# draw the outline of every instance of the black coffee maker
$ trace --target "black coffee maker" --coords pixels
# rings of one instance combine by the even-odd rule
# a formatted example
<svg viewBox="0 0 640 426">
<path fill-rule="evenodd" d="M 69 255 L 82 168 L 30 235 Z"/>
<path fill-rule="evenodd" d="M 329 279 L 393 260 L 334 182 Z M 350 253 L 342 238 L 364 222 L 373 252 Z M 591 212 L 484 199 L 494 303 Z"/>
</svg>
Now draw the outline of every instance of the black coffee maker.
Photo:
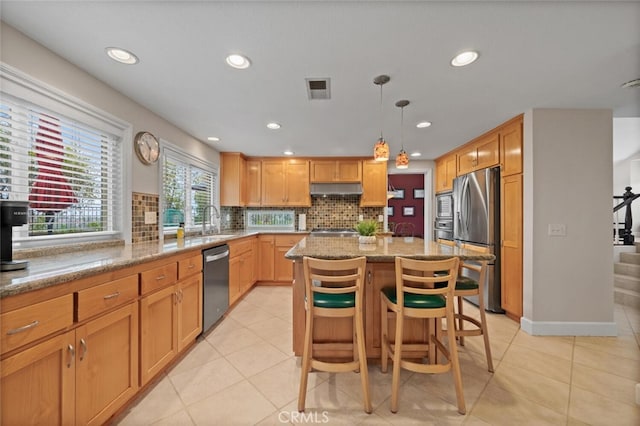
<svg viewBox="0 0 640 426">
<path fill-rule="evenodd" d="M 24 260 L 14 261 L 12 257 L 12 230 L 13 226 L 20 226 L 26 224 L 28 219 L 28 210 L 29 202 L 25 201 L 0 200 L 0 271 L 10 271 L 24 269 L 28 267 L 28 261 Z"/>
</svg>

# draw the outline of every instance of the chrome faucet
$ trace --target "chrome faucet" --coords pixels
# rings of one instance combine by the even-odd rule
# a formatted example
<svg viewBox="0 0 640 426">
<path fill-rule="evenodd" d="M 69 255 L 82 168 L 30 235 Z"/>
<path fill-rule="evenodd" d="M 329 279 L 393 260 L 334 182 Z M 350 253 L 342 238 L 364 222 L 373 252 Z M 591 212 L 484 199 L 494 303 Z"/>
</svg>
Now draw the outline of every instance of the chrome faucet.
<svg viewBox="0 0 640 426">
<path fill-rule="evenodd" d="M 220 214 L 218 210 L 215 205 L 208 205 L 203 208 L 202 231 L 202 236 L 206 235 L 210 233 L 219 233 L 219 229 L 212 218 L 212 213 L 214 213 L 216 218 L 220 220 Z M 206 225 L 209 219 L 210 227 L 208 231 Z M 209 214 L 206 213 L 209 212 Z"/>
</svg>

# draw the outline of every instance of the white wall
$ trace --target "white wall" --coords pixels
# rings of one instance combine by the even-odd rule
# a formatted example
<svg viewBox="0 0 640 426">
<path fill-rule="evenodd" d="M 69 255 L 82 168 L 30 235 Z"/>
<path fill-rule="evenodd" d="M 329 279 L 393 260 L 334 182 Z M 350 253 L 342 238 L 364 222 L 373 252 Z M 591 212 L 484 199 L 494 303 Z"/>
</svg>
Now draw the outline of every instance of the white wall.
<svg viewBox="0 0 640 426">
<path fill-rule="evenodd" d="M 521 321 L 522 329 L 531 334 L 586 335 L 612 335 L 616 330 L 613 315 L 613 257 L 611 247 L 611 190 L 613 182 L 612 157 L 612 111 L 606 110 L 551 109 L 534 109 L 525 114 L 524 137 L 524 316 Z M 553 237 L 548 235 L 548 224 L 565 224 L 566 237 Z"/>
<path fill-rule="evenodd" d="M 50 51 L 0 20 L 0 60 L 5 63 L 43 82 L 132 124 L 134 135 L 141 130 L 149 131 L 159 138 L 169 141 L 195 156 L 205 159 L 214 164 L 219 164 L 219 153 L 175 126 L 89 74 Z M 131 145 L 129 148 L 132 159 L 131 179 L 132 183 L 131 191 L 155 194 L 159 194 L 159 165 L 144 166 L 136 157 Z"/>
</svg>

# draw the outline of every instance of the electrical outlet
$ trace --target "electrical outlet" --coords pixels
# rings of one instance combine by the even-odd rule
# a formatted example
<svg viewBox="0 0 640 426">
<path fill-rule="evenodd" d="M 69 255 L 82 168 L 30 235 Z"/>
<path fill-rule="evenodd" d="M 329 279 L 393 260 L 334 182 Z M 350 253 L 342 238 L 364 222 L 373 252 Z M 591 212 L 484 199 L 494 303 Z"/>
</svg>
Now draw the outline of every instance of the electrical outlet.
<svg viewBox="0 0 640 426">
<path fill-rule="evenodd" d="M 382 215 L 378 215 L 378 222 L 383 222 L 384 220 L 384 216 Z"/>
<path fill-rule="evenodd" d="M 363 214 L 360 214 L 358 218 L 359 221 L 363 221 L 364 219 L 364 218 Z"/>
<path fill-rule="evenodd" d="M 146 213 L 145 211 L 144 223 L 147 224 L 156 224 L 157 220 L 157 212 L 153 211 L 147 211 Z"/>
<path fill-rule="evenodd" d="M 566 236 L 566 225 L 564 224 L 549 224 L 548 227 L 548 235 L 551 236 L 555 236 L 562 237 Z"/>
</svg>

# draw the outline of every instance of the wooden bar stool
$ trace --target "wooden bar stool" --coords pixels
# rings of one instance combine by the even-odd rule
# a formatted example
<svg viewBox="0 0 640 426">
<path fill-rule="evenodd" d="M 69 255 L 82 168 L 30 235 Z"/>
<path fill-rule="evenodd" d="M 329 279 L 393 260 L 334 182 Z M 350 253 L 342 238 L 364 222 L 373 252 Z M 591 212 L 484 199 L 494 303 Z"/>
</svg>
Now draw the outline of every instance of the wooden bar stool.
<svg viewBox="0 0 640 426">
<path fill-rule="evenodd" d="M 452 370 L 456 392 L 458 412 L 464 415 L 466 411 L 456 342 L 454 333 L 447 333 L 448 348 L 443 345 L 440 332 L 442 319 L 446 318 L 448 324 L 454 324 L 454 290 L 459 264 L 459 258 L 433 261 L 417 260 L 397 257 L 395 263 L 396 286 L 381 289 L 381 368 L 383 373 L 387 371 L 388 358 L 392 358 L 393 366 L 391 410 L 395 414 L 398 409 L 398 399 L 400 368 L 420 373 L 444 373 Z M 428 319 L 429 324 L 427 342 L 422 344 L 403 343 L 404 317 Z M 427 351 L 430 364 L 411 361 L 403 357 L 403 351 Z M 389 340 L 388 319 L 395 314 L 396 322 L 394 343 Z M 442 353 L 448 362 L 444 364 L 435 364 L 436 355 Z M 446 280 L 446 285 L 436 287 L 436 283 L 441 283 Z M 434 275 L 438 271 L 447 275 Z"/>
<path fill-rule="evenodd" d="M 488 372 L 494 372 L 485 311 L 484 290 L 484 286 L 487 268 L 487 261 L 463 261 L 460 265 L 454 294 L 457 300 L 457 313 L 454 314 L 457 321 L 455 327 L 455 334 L 462 346 L 464 345 L 464 337 L 482 335 L 484 339 L 484 344 L 488 368 Z M 480 313 L 480 321 L 463 313 L 463 296 L 478 296 L 478 306 Z M 480 252 L 485 254 L 490 252 L 488 247 L 479 246 L 466 243 L 462 243 L 461 248 Z M 465 271 L 472 271 L 478 274 L 478 279 L 476 280 L 465 275 Z M 471 324 L 476 327 L 470 329 L 464 329 L 465 322 Z"/>
<path fill-rule="evenodd" d="M 454 294 L 457 300 L 457 310 L 455 317 L 457 321 L 455 325 L 456 330 L 455 334 L 462 347 L 464 344 L 464 337 L 482 335 L 484 339 L 484 344 L 488 367 L 488 371 L 493 373 L 494 371 L 488 334 L 488 330 L 485 311 L 484 290 L 484 286 L 487 268 L 487 261 L 464 261 L 460 263 L 456 284 L 456 288 Z M 463 296 L 477 296 L 480 313 L 480 321 L 463 313 Z M 462 243 L 460 248 L 477 251 L 485 254 L 490 252 L 488 247 L 479 246 L 467 243 Z M 455 247 L 455 242 L 447 240 L 438 239 L 437 243 Z M 478 281 L 465 275 L 474 270 L 478 275 Z M 469 329 L 464 329 L 465 321 L 475 326 L 475 328 Z"/>
<path fill-rule="evenodd" d="M 366 265 L 366 257 L 361 257 L 345 260 L 327 260 L 303 257 L 303 265 L 305 284 L 305 307 L 306 313 L 305 334 L 300 385 L 298 403 L 298 411 L 304 411 L 305 407 L 306 393 L 309 370 L 314 369 L 327 372 L 341 372 L 356 371 L 360 372 L 364 401 L 364 410 L 367 414 L 372 412 L 364 337 L 363 310 L 363 293 L 364 273 Z M 315 317 L 352 317 L 354 322 L 353 329 L 353 344 L 347 344 L 353 352 L 353 361 L 347 362 L 327 362 L 318 360 L 313 357 L 314 348 L 344 347 L 345 344 L 327 343 L 313 343 L 313 325 Z"/>
</svg>

